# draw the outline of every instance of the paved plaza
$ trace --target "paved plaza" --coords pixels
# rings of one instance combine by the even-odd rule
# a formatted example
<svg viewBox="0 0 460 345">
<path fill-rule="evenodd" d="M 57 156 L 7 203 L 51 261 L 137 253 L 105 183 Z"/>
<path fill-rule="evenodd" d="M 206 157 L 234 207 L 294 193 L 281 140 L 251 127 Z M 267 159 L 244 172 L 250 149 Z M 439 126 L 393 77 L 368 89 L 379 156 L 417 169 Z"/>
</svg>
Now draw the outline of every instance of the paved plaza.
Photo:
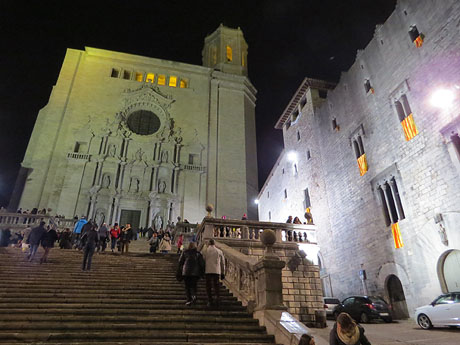
<svg viewBox="0 0 460 345">
<path fill-rule="evenodd" d="M 377 321 L 369 324 L 363 324 L 366 334 L 372 345 L 401 345 L 405 344 L 412 345 L 460 345 L 460 328 L 438 328 L 426 331 L 421 329 L 413 320 L 400 320 L 389 324 Z M 328 327 L 323 329 L 311 329 L 317 338 L 323 338 L 328 344 L 329 334 L 335 321 L 327 320 Z"/>
</svg>

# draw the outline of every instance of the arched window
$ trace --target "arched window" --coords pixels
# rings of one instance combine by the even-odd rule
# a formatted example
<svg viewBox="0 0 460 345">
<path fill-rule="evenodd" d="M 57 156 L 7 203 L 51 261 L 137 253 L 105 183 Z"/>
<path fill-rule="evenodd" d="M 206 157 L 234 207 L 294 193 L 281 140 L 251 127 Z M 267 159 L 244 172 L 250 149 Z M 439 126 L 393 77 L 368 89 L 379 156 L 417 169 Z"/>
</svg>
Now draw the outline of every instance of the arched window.
<svg viewBox="0 0 460 345">
<path fill-rule="evenodd" d="M 226 47 L 226 52 L 227 62 L 231 62 L 232 60 L 232 49 L 228 44 Z"/>
<path fill-rule="evenodd" d="M 146 77 L 146 82 L 149 83 L 154 83 L 154 77 L 155 77 L 154 73 L 148 73 Z"/>
</svg>

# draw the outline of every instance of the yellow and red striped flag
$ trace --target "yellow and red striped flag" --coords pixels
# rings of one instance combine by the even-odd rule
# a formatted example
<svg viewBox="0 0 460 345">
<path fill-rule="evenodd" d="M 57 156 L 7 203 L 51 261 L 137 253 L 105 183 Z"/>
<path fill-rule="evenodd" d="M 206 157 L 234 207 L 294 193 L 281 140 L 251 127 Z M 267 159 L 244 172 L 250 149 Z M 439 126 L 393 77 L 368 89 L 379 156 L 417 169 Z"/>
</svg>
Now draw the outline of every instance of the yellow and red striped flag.
<svg viewBox="0 0 460 345">
<path fill-rule="evenodd" d="M 423 43 L 423 39 L 421 35 L 420 35 L 413 41 L 416 47 L 419 48 L 421 47 Z"/>
<path fill-rule="evenodd" d="M 401 123 L 401 124 L 403 128 L 406 140 L 407 141 L 411 140 L 413 138 L 418 134 L 418 130 L 416 126 L 413 118 L 413 114 L 412 113 L 404 119 Z"/>
<path fill-rule="evenodd" d="M 397 249 L 401 248 L 404 246 L 399 226 L 399 223 L 395 223 L 391 225 L 391 228 L 393 236 L 395 247 Z"/>
<path fill-rule="evenodd" d="M 368 166 L 366 158 L 366 154 L 365 153 L 361 155 L 357 160 L 360 172 L 360 176 L 363 176 L 368 170 Z"/>
</svg>

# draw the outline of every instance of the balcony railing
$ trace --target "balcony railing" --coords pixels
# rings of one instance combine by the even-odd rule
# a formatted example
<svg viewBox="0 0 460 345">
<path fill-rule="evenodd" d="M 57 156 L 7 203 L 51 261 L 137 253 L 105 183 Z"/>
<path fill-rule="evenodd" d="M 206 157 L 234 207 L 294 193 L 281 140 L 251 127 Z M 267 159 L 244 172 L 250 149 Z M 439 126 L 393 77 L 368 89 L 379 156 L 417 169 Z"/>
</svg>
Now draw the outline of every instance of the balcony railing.
<svg viewBox="0 0 460 345">
<path fill-rule="evenodd" d="M 90 154 L 86 154 L 71 152 L 70 151 L 67 155 L 68 160 L 69 159 L 82 160 L 89 160 L 91 156 Z"/>
<path fill-rule="evenodd" d="M 242 220 L 234 220 L 210 218 L 205 218 L 202 223 L 198 226 L 197 232 L 197 236 L 201 237 L 206 231 L 205 238 L 225 238 L 260 241 L 260 234 L 266 229 L 270 229 L 275 231 L 277 243 L 285 242 L 306 243 L 317 244 L 316 229 L 315 225 L 280 223 L 265 222 Z"/>
<path fill-rule="evenodd" d="M 34 227 L 38 226 L 41 221 L 45 221 L 45 223 L 54 226 L 58 229 L 70 228 L 72 229 L 76 221 L 77 220 L 71 219 L 67 219 L 54 217 L 49 215 L 37 214 L 31 214 L 9 213 L 0 213 L 0 229 L 20 230 L 24 229 L 28 227 Z"/>
</svg>

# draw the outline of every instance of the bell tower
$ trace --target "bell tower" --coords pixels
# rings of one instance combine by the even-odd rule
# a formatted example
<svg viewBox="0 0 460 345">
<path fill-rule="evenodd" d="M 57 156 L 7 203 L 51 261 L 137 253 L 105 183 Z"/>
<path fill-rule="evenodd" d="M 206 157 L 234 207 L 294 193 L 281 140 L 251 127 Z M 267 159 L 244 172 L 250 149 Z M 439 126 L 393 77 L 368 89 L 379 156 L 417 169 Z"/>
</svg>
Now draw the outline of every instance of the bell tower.
<svg viewBox="0 0 460 345">
<path fill-rule="evenodd" d="M 248 46 L 244 38 L 242 30 L 239 27 L 236 29 L 229 28 L 221 24 L 212 34 L 208 35 L 205 39 L 204 47 L 202 52 L 203 66 L 212 68 L 227 73 L 247 76 L 247 56 Z"/>
</svg>

